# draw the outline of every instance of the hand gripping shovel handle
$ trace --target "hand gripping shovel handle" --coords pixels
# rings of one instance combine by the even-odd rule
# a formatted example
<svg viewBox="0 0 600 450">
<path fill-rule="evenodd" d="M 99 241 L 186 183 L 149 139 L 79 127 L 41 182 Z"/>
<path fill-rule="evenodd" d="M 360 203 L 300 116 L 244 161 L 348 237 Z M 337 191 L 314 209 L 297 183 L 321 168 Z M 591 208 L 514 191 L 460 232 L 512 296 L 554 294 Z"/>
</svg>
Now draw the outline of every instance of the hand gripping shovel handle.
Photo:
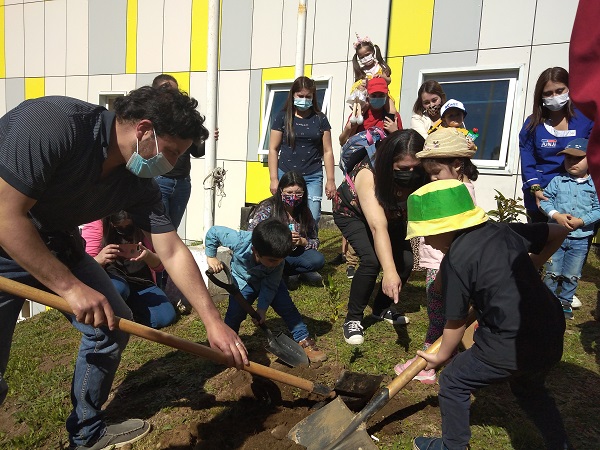
<svg viewBox="0 0 600 450">
<path fill-rule="evenodd" d="M 261 318 L 257 311 L 253 307 L 243 296 L 238 288 L 233 282 L 231 272 L 229 268 L 226 264 L 222 263 L 223 270 L 227 277 L 228 283 L 223 282 L 216 277 L 212 268 L 208 268 L 205 273 L 210 280 L 216 285 L 224 289 L 235 298 L 238 303 L 244 310 L 248 314 L 257 322 L 262 330 L 272 339 L 273 337 L 271 330 L 263 323 L 261 323 Z"/>
<path fill-rule="evenodd" d="M 162 331 L 153 329 L 126 319 L 116 317 L 116 327 L 121 331 L 155 342 L 202 357 L 223 365 L 227 365 L 227 358 L 221 351 L 187 340 L 183 339 Z M 0 276 L 0 289 L 15 296 L 25 298 L 51 307 L 69 315 L 74 315 L 66 300 L 58 296 Z M 324 396 L 335 396 L 335 392 L 325 386 L 316 384 L 308 380 L 255 363 L 251 361 L 248 366 L 243 367 L 244 371 L 260 376 Z"/>
</svg>

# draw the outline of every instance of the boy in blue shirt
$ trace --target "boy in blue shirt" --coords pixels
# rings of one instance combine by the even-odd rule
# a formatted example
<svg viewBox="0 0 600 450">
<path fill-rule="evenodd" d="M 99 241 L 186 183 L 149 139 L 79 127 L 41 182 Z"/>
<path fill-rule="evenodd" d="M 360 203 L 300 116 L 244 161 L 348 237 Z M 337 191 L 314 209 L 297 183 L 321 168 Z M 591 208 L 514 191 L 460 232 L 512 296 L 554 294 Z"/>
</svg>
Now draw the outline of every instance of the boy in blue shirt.
<svg viewBox="0 0 600 450">
<path fill-rule="evenodd" d="M 276 219 L 272 218 L 259 223 L 252 232 L 246 231 L 236 231 L 227 227 L 217 226 L 211 227 L 206 236 L 206 253 L 208 266 L 216 273 L 222 271 L 222 264 L 216 257 L 218 246 L 225 246 L 232 250 L 231 270 L 234 281 L 245 299 L 251 303 L 258 298 L 257 310 L 263 324 L 269 305 L 284 320 L 294 340 L 301 345 L 311 362 L 321 362 L 327 359 L 326 355 L 316 347 L 314 339 L 310 338 L 308 330 L 282 279 L 285 258 L 292 252 L 293 247 L 290 228 Z M 246 313 L 231 295 L 224 322 L 232 329 L 238 333 L 241 322 L 246 318 Z"/>
<path fill-rule="evenodd" d="M 589 247 L 590 240 L 594 233 L 594 225 L 600 218 L 600 205 L 593 181 L 588 172 L 588 165 L 586 155 L 588 139 L 579 138 L 569 142 L 563 151 L 559 151 L 558 155 L 564 154 L 564 165 L 566 172 L 553 178 L 544 190 L 545 200 L 540 201 L 540 207 L 549 218 L 551 222 L 555 222 L 567 229 L 569 233 L 561 246 L 546 264 L 545 283 L 561 302 L 566 319 L 573 319 L 573 299 Z"/>
</svg>

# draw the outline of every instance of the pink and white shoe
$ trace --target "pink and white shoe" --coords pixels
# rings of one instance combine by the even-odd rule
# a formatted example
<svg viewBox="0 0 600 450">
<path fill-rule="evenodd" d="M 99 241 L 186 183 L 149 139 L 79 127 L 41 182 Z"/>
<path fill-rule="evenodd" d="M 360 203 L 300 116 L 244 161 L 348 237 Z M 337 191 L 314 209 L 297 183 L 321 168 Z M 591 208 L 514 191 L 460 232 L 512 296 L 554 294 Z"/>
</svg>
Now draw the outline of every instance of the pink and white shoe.
<svg viewBox="0 0 600 450">
<path fill-rule="evenodd" d="M 431 369 L 427 370 L 422 370 L 412 379 L 417 380 L 425 384 L 436 384 L 436 376 L 435 369 Z M 414 358 L 408 360 L 402 364 L 397 364 L 394 368 L 395 374 L 399 375 L 405 370 L 409 367 L 409 365 L 417 359 L 416 355 Z"/>
</svg>

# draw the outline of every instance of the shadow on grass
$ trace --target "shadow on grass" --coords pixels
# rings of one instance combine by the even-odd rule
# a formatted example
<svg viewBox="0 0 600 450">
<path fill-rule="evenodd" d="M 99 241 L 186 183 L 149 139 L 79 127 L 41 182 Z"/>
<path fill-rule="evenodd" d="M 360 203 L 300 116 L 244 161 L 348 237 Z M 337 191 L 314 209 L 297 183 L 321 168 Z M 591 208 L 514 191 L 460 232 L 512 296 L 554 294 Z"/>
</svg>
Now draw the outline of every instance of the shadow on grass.
<svg viewBox="0 0 600 450">
<path fill-rule="evenodd" d="M 546 385 L 555 399 L 558 408 L 561 414 L 571 443 L 574 448 L 594 448 L 600 441 L 600 427 L 592 427 L 588 426 L 590 416 L 597 417 L 600 411 L 597 400 L 600 394 L 600 377 L 596 373 L 571 363 L 561 362 L 548 374 Z M 507 383 L 501 383 L 475 392 L 471 408 L 471 426 L 477 425 L 489 430 L 489 434 L 493 436 L 494 427 L 504 428 L 509 436 L 513 449 L 521 450 L 536 448 L 544 448 L 543 440 L 534 425 L 529 420 L 514 398 Z"/>
</svg>

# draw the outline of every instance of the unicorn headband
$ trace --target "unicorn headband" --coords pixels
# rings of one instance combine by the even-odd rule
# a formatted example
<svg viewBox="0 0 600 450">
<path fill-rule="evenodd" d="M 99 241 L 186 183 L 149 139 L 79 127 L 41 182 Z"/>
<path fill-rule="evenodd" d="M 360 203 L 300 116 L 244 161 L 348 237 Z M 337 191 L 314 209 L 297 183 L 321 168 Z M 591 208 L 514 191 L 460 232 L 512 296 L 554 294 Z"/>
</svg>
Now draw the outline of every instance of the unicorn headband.
<svg viewBox="0 0 600 450">
<path fill-rule="evenodd" d="M 358 33 L 355 33 L 357 40 L 353 45 L 354 49 L 357 49 L 358 46 L 365 43 L 368 43 L 372 45 L 372 41 L 371 40 L 368 36 L 364 36 L 363 38 L 359 37 Z"/>
</svg>

